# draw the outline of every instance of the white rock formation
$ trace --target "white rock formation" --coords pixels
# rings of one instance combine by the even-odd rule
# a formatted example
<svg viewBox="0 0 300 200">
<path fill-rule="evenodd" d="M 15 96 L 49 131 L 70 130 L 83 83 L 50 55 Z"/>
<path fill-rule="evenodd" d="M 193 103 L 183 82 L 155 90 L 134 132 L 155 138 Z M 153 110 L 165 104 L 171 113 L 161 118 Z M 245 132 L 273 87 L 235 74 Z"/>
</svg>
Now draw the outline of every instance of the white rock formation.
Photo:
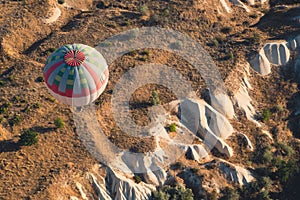
<svg viewBox="0 0 300 200">
<path fill-rule="evenodd" d="M 278 65 L 286 65 L 290 58 L 290 52 L 286 44 L 286 42 L 281 42 L 279 43 L 267 43 L 263 48 L 264 51 L 266 56 L 271 64 Z"/>
<path fill-rule="evenodd" d="M 209 105 L 203 100 L 190 99 L 186 99 L 180 104 L 181 120 L 184 125 L 194 133 L 198 133 L 202 138 L 205 144 L 211 148 L 215 147 L 220 152 L 224 154 L 230 158 L 233 154 L 231 147 L 226 144 L 223 140 L 230 136 L 233 132 L 233 128 L 226 118 Z"/>
<path fill-rule="evenodd" d="M 44 22 L 48 24 L 50 24 L 56 22 L 61 15 L 61 10 L 57 7 L 56 7 L 51 10 L 52 14 L 49 18 L 44 19 Z"/>
<path fill-rule="evenodd" d="M 112 170 L 108 168 L 107 167 L 107 171 L 105 180 L 101 180 L 102 184 L 99 184 L 100 181 L 93 175 L 91 173 L 90 175 L 92 182 L 93 187 L 98 196 L 99 199 L 104 200 L 137 200 L 135 199 L 143 200 L 147 200 L 151 197 L 151 192 L 155 190 L 155 186 L 148 184 L 146 184 L 142 182 L 137 184 L 131 179 L 125 176 L 120 173 L 117 173 Z"/>
<path fill-rule="evenodd" d="M 250 5 L 255 5 L 255 0 L 247 0 L 247 3 Z"/>
<path fill-rule="evenodd" d="M 293 51 L 295 51 L 297 49 L 298 45 L 296 39 L 294 39 L 290 41 L 287 43 L 288 48 Z"/>
<path fill-rule="evenodd" d="M 107 186 L 108 186 L 110 190 L 110 194 L 112 194 L 112 199 L 117 200 L 137 200 L 135 199 L 144 200 L 148 200 L 150 197 L 152 192 L 156 189 L 153 185 L 147 184 L 145 184 L 142 182 L 138 184 L 136 183 L 132 180 L 120 174 L 118 174 L 111 170 L 108 170 L 106 179 L 107 181 Z"/>
<path fill-rule="evenodd" d="M 250 64 L 252 68 L 260 74 L 264 76 L 269 74 L 271 71 L 271 65 L 268 59 L 265 54 L 264 50 L 262 48 L 259 53 L 256 55 L 254 59 L 250 61 Z"/>
<path fill-rule="evenodd" d="M 231 182 L 239 184 L 241 186 L 247 184 L 252 181 L 254 180 L 254 178 L 251 172 L 248 170 L 244 168 L 230 163 L 224 160 L 220 159 L 218 159 L 216 163 L 216 164 L 219 168 L 219 171 L 226 176 L 224 177 Z"/>
<path fill-rule="evenodd" d="M 102 180 L 102 184 L 100 184 L 96 177 L 92 174 L 90 174 L 91 182 L 94 190 L 98 196 L 99 199 L 104 200 L 112 200 L 112 198 L 109 194 L 106 188 L 104 177 Z"/>
<path fill-rule="evenodd" d="M 232 11 L 232 10 L 225 0 L 220 0 L 220 2 L 222 6 L 225 10 L 227 13 L 231 13 Z"/>
<path fill-rule="evenodd" d="M 239 136 L 242 136 L 240 137 L 244 140 L 243 141 L 246 145 L 246 149 L 249 151 L 253 151 L 254 149 L 254 148 L 250 140 L 247 135 L 240 133 L 239 132 Z"/>
<path fill-rule="evenodd" d="M 250 12 L 249 8 L 242 2 L 239 0 L 230 0 L 230 2 L 231 2 L 236 6 L 238 6 L 242 8 L 247 12 Z"/>
<path fill-rule="evenodd" d="M 253 122 L 258 126 L 260 127 L 261 126 L 258 121 L 257 122 L 254 118 L 254 116 L 256 112 L 252 104 L 251 105 L 252 100 L 250 96 L 249 95 L 248 90 L 252 88 L 247 78 L 247 76 L 246 75 L 243 79 L 242 83 L 238 91 L 234 94 L 233 99 L 234 103 L 241 109 L 244 111 L 247 119 Z"/>
<path fill-rule="evenodd" d="M 205 148 L 201 145 L 197 144 L 193 145 L 189 145 L 186 153 L 186 157 L 187 159 L 191 159 L 196 161 L 199 162 L 204 158 L 205 158 L 209 155 Z"/>
<path fill-rule="evenodd" d="M 292 51 L 295 51 L 299 48 L 300 44 L 300 35 L 291 40 L 287 43 L 288 48 Z"/>
<path fill-rule="evenodd" d="M 279 42 L 275 43 L 267 43 L 259 52 L 256 56 L 250 63 L 253 69 L 255 70 L 263 76 L 269 74 L 271 71 L 271 64 L 276 65 L 283 65 L 287 64 L 290 58 L 290 51 L 288 47 L 286 42 Z"/>
<path fill-rule="evenodd" d="M 232 119 L 234 116 L 234 109 L 231 101 L 227 94 L 220 92 L 215 94 L 211 93 L 210 92 L 211 103 L 212 107 L 216 110 L 223 114 L 224 115 L 229 119 Z"/>
</svg>

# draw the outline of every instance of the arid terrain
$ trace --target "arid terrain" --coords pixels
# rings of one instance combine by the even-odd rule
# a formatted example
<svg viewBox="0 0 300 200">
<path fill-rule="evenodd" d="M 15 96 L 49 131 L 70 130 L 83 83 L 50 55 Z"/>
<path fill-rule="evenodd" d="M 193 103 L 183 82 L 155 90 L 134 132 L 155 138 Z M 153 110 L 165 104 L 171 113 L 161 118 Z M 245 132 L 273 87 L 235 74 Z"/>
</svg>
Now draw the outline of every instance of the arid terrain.
<svg viewBox="0 0 300 200">
<path fill-rule="evenodd" d="M 300 54 L 300 0 L 198 0 L 184 1 L 176 0 L 134 1 L 114 0 L 109 1 L 75 0 L 6 0 L 0 2 L 0 200 L 35 199 L 63 200 L 68 199 L 114 199 L 118 200 L 163 199 L 300 199 L 299 185 L 300 181 L 299 167 L 300 149 Z M 86 147 L 78 134 L 79 127 L 74 121 L 73 108 L 58 101 L 49 93 L 43 79 L 43 71 L 47 58 L 56 49 L 66 44 L 81 43 L 101 50 L 100 43 L 113 36 L 132 29 L 152 26 L 177 31 L 197 41 L 212 58 L 223 80 L 226 92 L 220 95 L 213 93 L 190 61 L 167 50 L 149 48 L 134 50 L 109 63 L 109 81 L 105 90 L 96 101 L 96 113 L 91 116 L 98 121 L 106 137 L 122 151 L 115 159 L 115 163 L 121 163 L 130 170 L 138 165 L 144 167 L 145 173 L 124 173 L 105 163 L 100 163 Z M 121 77 L 128 71 L 146 63 L 154 63 L 168 66 L 178 71 L 190 84 L 197 97 L 177 100 L 175 91 L 158 84 L 145 84 L 132 94 L 129 104 L 132 121 L 141 126 L 150 124 L 149 112 L 154 104 L 160 104 L 167 112 L 165 122 L 155 126 L 156 133 L 148 137 L 141 137 L 128 134 L 118 127 L 112 112 L 112 99 L 116 85 Z M 167 166 L 143 158 L 141 163 L 129 162 L 130 152 L 159 157 L 157 150 L 164 150 L 171 144 L 179 146 L 184 153 Z M 27 130 L 37 133 L 37 143 L 27 146 L 20 143 L 20 135 Z M 194 139 L 188 144 L 181 143 L 180 134 L 192 134 Z M 184 119 L 179 116 L 185 110 L 193 116 Z M 153 91 L 157 92 L 159 103 L 153 103 Z M 187 125 L 195 121 L 198 125 L 195 131 Z M 175 42 L 178 48 L 186 48 L 183 43 Z M 212 136 L 212 140 L 206 141 L 205 135 Z M 168 74 L 165 79 L 172 82 Z M 213 139 L 215 146 L 209 147 Z M 154 165 L 157 171 L 150 171 Z M 86 133 L 94 131 L 89 128 Z"/>
</svg>

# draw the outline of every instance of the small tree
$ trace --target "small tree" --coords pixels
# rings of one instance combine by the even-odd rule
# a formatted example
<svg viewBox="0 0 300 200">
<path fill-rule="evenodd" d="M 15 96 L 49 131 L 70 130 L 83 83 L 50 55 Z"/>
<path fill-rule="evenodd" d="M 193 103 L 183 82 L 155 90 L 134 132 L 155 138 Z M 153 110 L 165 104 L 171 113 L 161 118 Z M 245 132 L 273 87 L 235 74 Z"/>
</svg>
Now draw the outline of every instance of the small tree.
<svg viewBox="0 0 300 200">
<path fill-rule="evenodd" d="M 133 178 L 135 182 L 136 183 L 140 183 L 142 180 L 140 176 L 136 175 L 135 174 Z"/>
<path fill-rule="evenodd" d="M 264 123 L 268 121 L 270 119 L 271 115 L 270 110 L 268 109 L 264 109 L 266 110 L 263 110 L 262 116 L 262 120 Z"/>
<path fill-rule="evenodd" d="M 64 123 L 62 119 L 60 118 L 56 118 L 54 121 L 55 126 L 58 128 L 63 128 L 64 127 Z"/>
<path fill-rule="evenodd" d="M 173 122 L 169 127 L 170 132 L 176 132 L 176 126 Z"/>
<path fill-rule="evenodd" d="M 31 130 L 25 130 L 21 135 L 19 140 L 19 144 L 22 146 L 30 146 L 37 143 L 38 141 L 37 137 L 38 133 Z"/>
<path fill-rule="evenodd" d="M 158 92 L 154 90 L 152 93 L 152 97 L 151 101 L 153 105 L 159 105 L 161 103 L 158 95 Z"/>
<path fill-rule="evenodd" d="M 152 193 L 152 199 L 155 200 L 164 200 L 168 199 L 177 200 L 193 200 L 194 198 L 193 194 L 191 189 L 188 189 L 182 186 L 179 185 L 175 187 L 168 186 L 164 186 L 157 191 Z"/>
</svg>

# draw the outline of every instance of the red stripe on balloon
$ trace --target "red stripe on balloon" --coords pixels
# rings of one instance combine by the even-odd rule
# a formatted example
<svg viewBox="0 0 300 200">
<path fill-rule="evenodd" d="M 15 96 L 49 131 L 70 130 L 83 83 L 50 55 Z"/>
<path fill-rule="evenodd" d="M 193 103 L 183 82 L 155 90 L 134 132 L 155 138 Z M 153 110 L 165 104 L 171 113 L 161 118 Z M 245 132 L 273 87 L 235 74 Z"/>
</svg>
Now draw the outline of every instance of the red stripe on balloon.
<svg viewBox="0 0 300 200">
<path fill-rule="evenodd" d="M 62 64 L 63 64 L 63 61 L 61 61 L 53 65 L 46 71 L 45 76 L 45 81 L 47 82 L 50 75 L 54 70 Z"/>
<path fill-rule="evenodd" d="M 96 73 L 95 73 L 91 67 L 84 63 L 83 64 L 83 65 L 88 71 L 92 77 L 96 85 L 97 91 L 100 87 L 101 89 L 102 83 L 101 85 L 100 77 L 98 77 Z"/>
</svg>

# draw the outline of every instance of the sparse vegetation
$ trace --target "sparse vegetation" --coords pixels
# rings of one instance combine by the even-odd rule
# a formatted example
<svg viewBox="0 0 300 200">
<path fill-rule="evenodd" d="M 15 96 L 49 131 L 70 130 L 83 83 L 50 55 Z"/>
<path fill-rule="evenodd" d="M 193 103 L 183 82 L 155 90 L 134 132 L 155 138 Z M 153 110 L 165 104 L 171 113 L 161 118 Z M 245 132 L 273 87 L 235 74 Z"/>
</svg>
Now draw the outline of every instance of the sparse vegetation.
<svg viewBox="0 0 300 200">
<path fill-rule="evenodd" d="M 239 200 L 240 198 L 239 192 L 235 189 L 233 189 L 228 187 L 224 189 L 222 198 L 219 199 L 223 200 Z"/>
<path fill-rule="evenodd" d="M 38 142 L 38 138 L 37 137 L 38 133 L 31 130 L 25 130 L 21 135 L 19 140 L 19 144 L 22 146 L 30 146 L 37 143 Z"/>
<path fill-rule="evenodd" d="M 133 178 L 135 182 L 136 183 L 140 183 L 142 180 L 140 176 L 136 175 L 135 174 Z"/>
<path fill-rule="evenodd" d="M 143 4 L 140 8 L 140 13 L 143 15 L 147 15 L 147 14 L 149 11 L 149 9 L 147 5 L 145 4 Z"/>
<path fill-rule="evenodd" d="M 164 186 L 156 191 L 153 191 L 152 195 L 152 199 L 155 200 L 193 200 L 194 198 L 194 196 L 191 189 L 188 189 L 180 185 L 179 185 L 175 187 L 168 186 Z"/>
<path fill-rule="evenodd" d="M 176 132 L 176 124 L 172 123 L 169 127 L 170 132 Z"/>
<path fill-rule="evenodd" d="M 269 109 L 265 109 L 265 111 L 264 109 L 262 114 L 261 118 L 262 116 L 262 120 L 265 124 L 268 120 L 269 122 L 269 120 L 271 117 L 271 113 Z"/>
<path fill-rule="evenodd" d="M 151 101 L 152 105 L 159 105 L 161 103 L 158 95 L 158 92 L 154 90 L 152 93 L 152 96 Z"/>
<path fill-rule="evenodd" d="M 64 127 L 64 123 L 62 119 L 60 118 L 56 118 L 54 121 L 54 123 L 57 129 L 58 128 L 63 128 Z"/>
<path fill-rule="evenodd" d="M 11 74 L 8 78 L 9 81 L 12 82 L 15 80 L 14 76 L 12 75 Z"/>
<path fill-rule="evenodd" d="M 273 155 L 271 151 L 271 147 L 269 145 L 265 150 L 263 154 L 263 157 L 261 161 L 263 162 L 261 163 L 270 163 L 272 161 L 273 157 Z"/>
<path fill-rule="evenodd" d="M 42 106 L 38 103 L 35 103 L 31 106 L 36 109 L 41 107 Z"/>
<path fill-rule="evenodd" d="M 254 33 L 252 39 L 251 37 L 251 42 L 254 43 L 259 43 L 261 40 L 261 35 L 258 33 Z"/>
<path fill-rule="evenodd" d="M 22 120 L 22 119 L 19 115 L 15 114 L 10 120 L 9 122 L 10 126 L 18 125 Z"/>
<path fill-rule="evenodd" d="M 144 62 L 147 61 L 147 55 L 142 55 L 139 59 Z"/>
</svg>

